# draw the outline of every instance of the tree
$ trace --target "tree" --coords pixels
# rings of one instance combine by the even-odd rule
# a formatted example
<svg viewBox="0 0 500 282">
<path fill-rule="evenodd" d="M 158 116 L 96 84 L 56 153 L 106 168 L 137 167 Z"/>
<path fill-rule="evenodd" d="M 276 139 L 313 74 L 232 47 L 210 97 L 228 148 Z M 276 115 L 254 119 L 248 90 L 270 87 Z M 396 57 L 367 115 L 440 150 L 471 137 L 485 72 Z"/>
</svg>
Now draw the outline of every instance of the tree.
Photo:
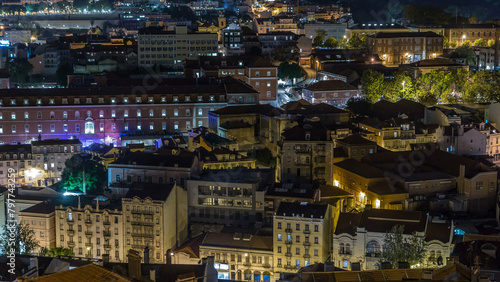
<svg viewBox="0 0 500 282">
<path fill-rule="evenodd" d="M 408 235 L 404 234 L 404 225 L 397 225 L 385 234 L 385 243 L 381 253 L 379 263 L 388 262 L 392 264 L 393 268 L 397 267 L 398 262 L 408 262 L 411 266 L 423 264 L 426 252 L 425 245 L 425 237 L 414 234 Z"/>
<path fill-rule="evenodd" d="M 284 62 L 279 65 L 278 70 L 278 77 L 281 79 L 290 79 L 292 80 L 296 78 L 302 78 L 305 74 L 302 68 L 296 63 L 289 64 L 289 63 Z"/>
<path fill-rule="evenodd" d="M 16 58 L 11 60 L 7 63 L 7 65 L 12 82 L 20 84 L 21 86 L 29 81 L 29 77 L 31 74 L 33 70 L 33 66 L 31 65 L 27 59 Z"/>
<path fill-rule="evenodd" d="M 67 76 L 73 73 L 73 67 L 71 63 L 60 63 L 56 71 L 56 80 L 58 85 L 65 86 L 67 85 Z"/>
<path fill-rule="evenodd" d="M 489 47 L 493 47 L 494 46 L 496 41 L 494 40 L 496 39 L 490 39 L 489 41 L 488 39 L 487 46 Z"/>
<path fill-rule="evenodd" d="M 352 117 L 356 118 L 369 116 L 371 115 L 373 110 L 373 106 L 371 102 L 366 99 L 366 97 L 353 97 L 348 100 L 346 104 L 349 111 Z"/>
<path fill-rule="evenodd" d="M 42 247 L 40 253 L 41 256 L 48 257 L 60 257 L 58 256 L 65 257 L 73 257 L 74 255 L 74 253 L 72 249 L 61 247 L 54 247 L 50 249 L 48 249 L 44 247 Z"/>
<path fill-rule="evenodd" d="M 276 165 L 276 159 L 268 148 L 264 148 L 256 151 L 256 156 L 255 154 L 256 159 L 258 162 L 270 167 L 275 167 Z"/>
<path fill-rule="evenodd" d="M 413 77 L 407 72 L 396 72 L 392 81 L 393 83 L 392 87 L 392 91 L 395 92 L 394 96 L 398 99 L 406 99 L 411 100 L 415 99 L 417 90 L 416 83 Z"/>
<path fill-rule="evenodd" d="M 105 182 L 106 178 L 106 172 L 103 165 L 91 159 L 90 155 L 76 154 L 65 162 L 66 167 L 63 171 L 62 176 L 61 185 L 69 191 L 78 191 L 83 192 L 83 181 L 84 179 L 83 174 L 85 170 L 85 177 L 86 191 L 90 193 L 100 193 Z"/>
<path fill-rule="evenodd" d="M 482 38 L 480 38 L 475 41 L 474 42 L 474 46 L 482 47 L 486 47 L 487 46 L 487 42 Z"/>
<path fill-rule="evenodd" d="M 445 49 L 450 47 L 450 43 L 448 38 L 445 36 L 443 38 L 443 48 L 445 48 Z"/>
<path fill-rule="evenodd" d="M 456 48 L 458 45 L 458 43 L 454 41 L 453 41 L 449 43 L 449 46 L 452 48 Z"/>
<path fill-rule="evenodd" d="M 318 29 L 316 30 L 315 31 L 315 36 L 312 43 L 314 47 L 322 46 L 328 33 L 324 30 L 322 29 Z"/>
<path fill-rule="evenodd" d="M 12 224 L 8 223 L 3 226 L 2 232 L 0 236 L 0 253 L 6 254 L 12 252 L 12 251 L 16 254 L 32 254 L 36 251 L 39 246 L 39 242 L 36 240 L 36 236 L 35 232 L 29 225 L 19 224 Z"/>
<path fill-rule="evenodd" d="M 457 53 L 459 57 L 464 58 L 465 58 L 468 64 L 475 64 L 476 59 L 476 55 L 474 50 L 473 47 L 470 46 L 470 42 L 466 41 L 463 45 L 457 48 L 456 48 L 455 52 Z M 468 44 L 465 43 L 469 42 L 468 43 Z"/>
<path fill-rule="evenodd" d="M 381 96 L 382 91 L 384 86 L 384 76 L 383 74 L 372 69 L 367 69 L 363 74 L 361 78 L 362 92 L 365 96 L 367 100 L 373 103 L 377 102 Z"/>
<path fill-rule="evenodd" d="M 290 62 L 292 61 L 299 62 L 300 52 L 298 48 L 294 46 L 281 46 L 283 47 L 278 47 L 274 49 L 271 53 L 269 57 L 272 61 L 285 62 Z"/>
<path fill-rule="evenodd" d="M 324 46 L 326 47 L 335 48 L 339 46 L 339 42 L 333 37 L 328 37 L 328 39 L 324 42 Z"/>
<path fill-rule="evenodd" d="M 89 0 L 74 0 L 73 2 L 73 6 L 75 9 L 79 9 L 84 10 L 82 9 L 87 9 L 89 5 Z"/>
<path fill-rule="evenodd" d="M 417 97 L 418 101 L 426 105 L 433 105 L 437 103 L 441 98 L 444 95 L 450 94 L 453 91 L 451 90 L 452 78 L 450 72 L 441 70 L 433 70 L 419 77 L 417 84 Z"/>
<path fill-rule="evenodd" d="M 475 74 L 471 80 L 464 94 L 464 102 L 500 102 L 500 73 L 497 71 L 480 71 Z"/>
<path fill-rule="evenodd" d="M 358 33 L 354 33 L 349 40 L 347 45 L 349 49 L 366 49 L 367 47 L 367 41 L 366 36 L 364 36 L 360 37 Z"/>
<path fill-rule="evenodd" d="M 471 24 L 477 24 L 478 22 L 478 18 L 475 16 L 470 17 L 468 20 L 470 25 Z"/>
</svg>

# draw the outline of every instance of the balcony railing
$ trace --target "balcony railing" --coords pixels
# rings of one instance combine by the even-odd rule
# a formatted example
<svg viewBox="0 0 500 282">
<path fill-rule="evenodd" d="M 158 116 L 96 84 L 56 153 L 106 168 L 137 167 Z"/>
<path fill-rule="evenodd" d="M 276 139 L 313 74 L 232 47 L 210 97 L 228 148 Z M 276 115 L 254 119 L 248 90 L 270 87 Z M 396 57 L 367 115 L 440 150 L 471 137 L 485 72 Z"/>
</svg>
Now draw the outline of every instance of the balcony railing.
<svg viewBox="0 0 500 282">
<path fill-rule="evenodd" d="M 111 245 L 109 244 L 105 244 L 104 247 L 104 249 L 108 249 L 107 250 L 111 249 Z"/>
<path fill-rule="evenodd" d="M 381 256 L 381 253 L 379 252 L 368 252 L 370 253 L 366 253 L 366 257 L 375 257 L 377 258 Z"/>
<path fill-rule="evenodd" d="M 339 250 L 339 252 L 338 253 L 342 255 L 351 255 L 352 254 L 350 250 L 349 251 L 347 250 Z"/>
<path fill-rule="evenodd" d="M 247 267 L 250 267 L 251 265 L 251 263 L 249 262 L 244 262 L 243 265 Z"/>
<path fill-rule="evenodd" d="M 309 259 L 310 257 L 310 255 L 308 254 L 304 254 L 304 256 L 302 256 L 306 259 Z"/>
<path fill-rule="evenodd" d="M 287 269 L 298 269 L 298 267 L 294 265 L 285 265 L 284 268 Z"/>
<path fill-rule="evenodd" d="M 131 213 L 134 214 L 142 214 L 142 211 L 140 210 L 132 210 Z"/>
<path fill-rule="evenodd" d="M 304 242 L 304 244 L 303 242 L 304 246 L 310 246 L 310 242 Z"/>
<path fill-rule="evenodd" d="M 132 246 L 133 249 L 139 249 L 143 250 L 144 249 L 144 245 L 134 244 Z"/>
<path fill-rule="evenodd" d="M 88 236 L 92 236 L 93 232 L 91 231 L 85 231 L 85 235 Z"/>
<path fill-rule="evenodd" d="M 85 246 L 91 248 L 93 247 L 93 244 L 92 243 L 87 242 L 86 241 Z"/>
<path fill-rule="evenodd" d="M 85 224 L 89 225 L 92 224 L 92 220 L 87 219 L 86 221 L 85 219 Z"/>
<path fill-rule="evenodd" d="M 291 252 L 287 252 L 285 255 L 285 256 L 290 257 L 292 256 L 292 253 Z"/>
<path fill-rule="evenodd" d="M 310 234 L 311 233 L 310 229 L 304 229 L 303 233 L 304 231 L 304 234 Z"/>
<path fill-rule="evenodd" d="M 142 225 L 145 226 L 154 226 L 154 223 L 152 222 L 142 222 Z"/>
<path fill-rule="evenodd" d="M 75 242 L 74 241 L 70 241 L 66 244 L 69 245 L 67 246 L 71 248 L 75 246 Z"/>
<path fill-rule="evenodd" d="M 112 236 L 111 235 L 111 232 L 109 231 L 104 231 L 103 234 L 103 236 L 108 237 Z"/>
<path fill-rule="evenodd" d="M 291 233 L 294 231 L 290 228 L 286 228 L 285 231 L 287 233 Z"/>
<path fill-rule="evenodd" d="M 294 242 L 291 240 L 285 240 L 285 244 L 291 244 Z"/>
<path fill-rule="evenodd" d="M 152 211 L 146 210 L 148 211 L 144 210 L 143 214 L 148 215 L 153 215 L 154 212 Z"/>
<path fill-rule="evenodd" d="M 72 229 L 70 229 L 65 232 L 70 236 L 74 236 L 75 231 Z"/>
<path fill-rule="evenodd" d="M 138 226 L 142 225 L 142 222 L 140 221 L 133 221 L 132 220 L 131 225 L 138 225 Z"/>
<path fill-rule="evenodd" d="M 105 221 L 104 220 L 103 225 L 109 225 L 112 223 L 109 221 Z"/>
<path fill-rule="evenodd" d="M 268 263 L 266 263 L 261 266 L 264 268 L 271 268 L 271 265 Z"/>
</svg>

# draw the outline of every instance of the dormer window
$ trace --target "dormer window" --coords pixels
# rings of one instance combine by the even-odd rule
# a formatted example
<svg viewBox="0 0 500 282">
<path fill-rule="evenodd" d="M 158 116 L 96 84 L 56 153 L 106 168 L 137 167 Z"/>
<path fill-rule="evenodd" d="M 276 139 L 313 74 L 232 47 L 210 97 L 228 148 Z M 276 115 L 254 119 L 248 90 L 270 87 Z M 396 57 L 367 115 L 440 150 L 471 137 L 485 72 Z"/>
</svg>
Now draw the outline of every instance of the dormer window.
<svg viewBox="0 0 500 282">
<path fill-rule="evenodd" d="M 154 98 L 153 97 L 149 97 L 148 99 L 149 103 L 153 103 L 154 102 Z"/>
<path fill-rule="evenodd" d="M 86 104 L 92 104 L 92 98 L 86 98 Z"/>
<path fill-rule="evenodd" d="M 116 97 L 111 97 L 111 103 L 114 104 L 116 103 Z"/>
<path fill-rule="evenodd" d="M 11 99 L 11 105 L 16 105 L 16 100 L 15 99 Z"/>
<path fill-rule="evenodd" d="M 190 102 L 190 96 L 186 96 L 185 98 L 185 102 Z"/>
<path fill-rule="evenodd" d="M 98 103 L 101 104 L 105 103 L 104 102 L 104 98 L 103 97 L 99 97 L 98 99 Z"/>
<path fill-rule="evenodd" d="M 306 133 L 305 136 L 305 140 L 309 141 L 310 139 L 310 133 Z"/>
<path fill-rule="evenodd" d="M 173 98 L 173 102 L 178 102 L 178 96 L 174 96 Z"/>
<path fill-rule="evenodd" d="M 55 99 L 51 98 L 50 100 L 49 98 L 49 104 L 51 105 L 55 104 Z"/>
<path fill-rule="evenodd" d="M 199 101 L 197 102 L 202 102 L 203 100 L 203 96 L 199 95 L 197 100 Z"/>
<path fill-rule="evenodd" d="M 41 99 L 37 99 L 37 105 L 41 105 L 42 104 L 42 100 Z"/>
<path fill-rule="evenodd" d="M 164 103 L 166 102 L 166 97 L 164 96 L 161 97 L 161 102 Z"/>
<path fill-rule="evenodd" d="M 23 104 L 25 105 L 29 105 L 29 99 L 24 99 Z"/>
<path fill-rule="evenodd" d="M 141 103 L 142 101 L 141 97 L 136 97 L 136 103 Z"/>
<path fill-rule="evenodd" d="M 128 103 L 128 97 L 124 97 L 123 100 L 124 103 Z"/>
<path fill-rule="evenodd" d="M 74 104 L 80 104 L 80 98 L 74 98 Z"/>
<path fill-rule="evenodd" d="M 66 105 L 67 103 L 68 105 L 68 99 L 66 98 L 62 98 L 62 104 Z"/>
</svg>

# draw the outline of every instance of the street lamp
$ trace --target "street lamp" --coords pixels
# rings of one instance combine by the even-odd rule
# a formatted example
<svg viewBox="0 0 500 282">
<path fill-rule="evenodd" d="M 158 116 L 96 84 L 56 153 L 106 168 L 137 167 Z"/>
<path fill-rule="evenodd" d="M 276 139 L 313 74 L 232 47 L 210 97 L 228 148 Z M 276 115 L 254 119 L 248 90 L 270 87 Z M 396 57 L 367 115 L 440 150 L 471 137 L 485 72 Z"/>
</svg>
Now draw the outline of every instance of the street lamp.
<svg viewBox="0 0 500 282">
<path fill-rule="evenodd" d="M 461 44 L 462 46 L 466 37 L 465 33 L 462 37 L 462 44 Z"/>
<path fill-rule="evenodd" d="M 403 90 L 403 94 L 405 90 L 405 81 L 402 82 Z"/>
</svg>

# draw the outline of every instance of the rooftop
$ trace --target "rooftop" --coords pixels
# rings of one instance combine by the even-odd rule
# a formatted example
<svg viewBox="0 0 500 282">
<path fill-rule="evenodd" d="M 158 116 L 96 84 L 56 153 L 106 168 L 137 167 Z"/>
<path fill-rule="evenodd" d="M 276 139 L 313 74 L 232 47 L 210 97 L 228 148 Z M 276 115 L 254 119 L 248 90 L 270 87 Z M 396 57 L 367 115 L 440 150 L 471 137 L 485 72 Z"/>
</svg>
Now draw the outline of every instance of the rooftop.
<svg viewBox="0 0 500 282">
<path fill-rule="evenodd" d="M 328 209 L 328 205 L 320 204 L 301 203 L 295 202 L 296 203 L 288 202 L 281 202 L 276 212 L 276 216 L 284 216 L 291 217 L 296 216 L 304 218 L 314 218 L 318 219 L 320 218 L 324 218 Z"/>
<path fill-rule="evenodd" d="M 408 38 L 423 37 L 427 37 L 425 38 L 432 37 L 440 38 L 444 37 L 433 32 L 427 31 L 429 32 L 379 32 L 373 35 L 369 36 L 371 38 Z"/>
<path fill-rule="evenodd" d="M 310 85 L 305 88 L 306 90 L 315 91 L 334 91 L 353 90 L 357 90 L 357 88 L 343 81 L 339 80 L 324 80 Z"/>
<path fill-rule="evenodd" d="M 246 249 L 265 251 L 272 252 L 273 250 L 273 236 L 261 236 L 246 234 L 242 234 L 220 233 L 208 232 L 205 238 L 200 246 L 227 248 Z"/>
<path fill-rule="evenodd" d="M 174 189 L 174 184 L 163 184 L 147 183 L 141 182 L 143 183 L 133 183 L 131 188 L 128 192 L 123 198 L 132 198 L 137 197 L 141 199 L 150 198 L 153 200 L 162 201 L 166 201 L 170 193 Z"/>
</svg>

